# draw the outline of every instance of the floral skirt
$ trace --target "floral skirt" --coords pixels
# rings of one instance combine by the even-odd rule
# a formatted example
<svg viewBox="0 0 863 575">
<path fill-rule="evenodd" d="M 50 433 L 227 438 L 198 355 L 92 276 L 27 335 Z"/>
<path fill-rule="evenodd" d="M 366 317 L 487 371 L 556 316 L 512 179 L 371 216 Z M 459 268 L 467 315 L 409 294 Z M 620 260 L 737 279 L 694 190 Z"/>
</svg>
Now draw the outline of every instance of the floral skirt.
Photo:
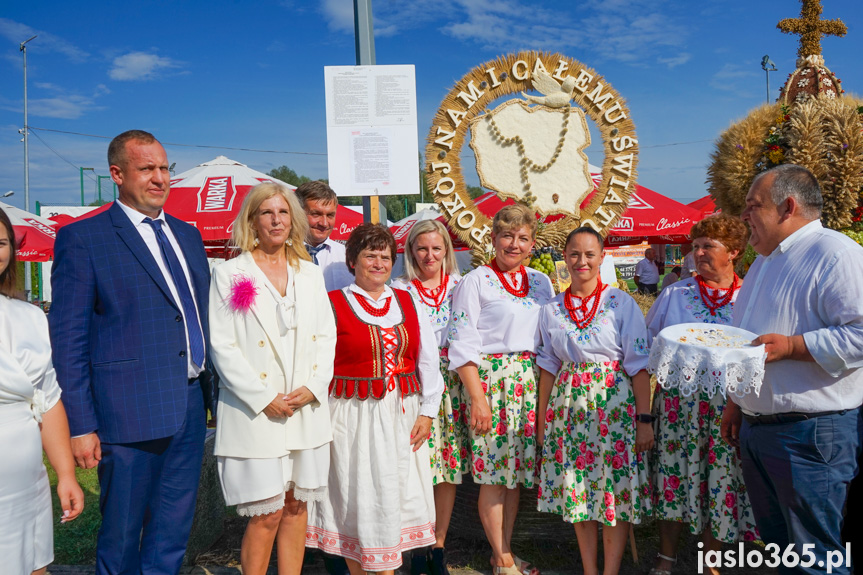
<svg viewBox="0 0 863 575">
<path fill-rule="evenodd" d="M 684 398 L 676 388 L 664 389 L 660 387 L 656 389 L 655 406 L 656 453 L 651 466 L 654 488 L 653 501 L 656 519 L 687 523 L 692 534 L 701 533 L 709 524 L 713 537 L 726 543 L 756 540 L 755 522 L 743 480 L 739 459 L 734 449 L 726 444 L 720 437 L 720 429 L 725 400 L 718 392 L 711 398 L 706 392 L 700 391 Z"/>
<path fill-rule="evenodd" d="M 566 522 L 597 521 L 613 527 L 619 521 L 640 523 L 650 509 L 650 489 L 647 469 L 641 454 L 635 454 L 635 400 L 630 380 L 618 361 L 597 363 L 564 363 L 557 375 L 546 415 L 546 431 L 543 447 L 538 506 L 539 511 L 560 514 Z"/>
<path fill-rule="evenodd" d="M 463 474 L 470 473 L 471 462 L 469 457 L 470 441 L 467 429 L 467 409 L 468 405 L 461 382 L 456 372 L 448 370 L 448 348 L 440 348 L 440 364 L 445 386 L 441 401 L 438 416 L 433 420 L 428 444 L 432 468 L 433 484 L 437 485 L 442 483 L 461 484 Z"/>
<path fill-rule="evenodd" d="M 528 488 L 534 487 L 537 463 L 535 429 L 538 376 L 538 370 L 534 362 L 535 355 L 529 352 L 515 352 L 506 354 L 489 354 L 481 357 L 478 367 L 479 377 L 490 406 L 492 418 L 490 431 L 483 435 L 468 430 L 471 447 L 473 481 L 478 484 L 499 485 L 512 489 L 522 485 Z"/>
</svg>

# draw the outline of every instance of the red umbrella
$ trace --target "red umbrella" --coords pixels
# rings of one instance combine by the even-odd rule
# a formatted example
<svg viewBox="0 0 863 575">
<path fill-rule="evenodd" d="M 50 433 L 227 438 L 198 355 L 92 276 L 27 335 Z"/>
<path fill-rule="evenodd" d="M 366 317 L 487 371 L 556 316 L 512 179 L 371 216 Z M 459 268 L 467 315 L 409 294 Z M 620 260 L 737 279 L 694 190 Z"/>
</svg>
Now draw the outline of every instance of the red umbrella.
<svg viewBox="0 0 863 575">
<path fill-rule="evenodd" d="M 166 212 L 197 227 L 205 241 L 230 239 L 232 224 L 246 195 L 250 189 L 261 182 L 272 181 L 283 183 L 276 179 L 223 156 L 219 156 L 210 162 L 206 162 L 174 177 L 171 181 L 171 191 L 164 207 Z"/>
<path fill-rule="evenodd" d="M 340 241 L 346 241 L 353 230 L 363 222 L 363 214 L 344 206 L 338 205 L 334 228 L 329 239 Z"/>
<path fill-rule="evenodd" d="M 53 251 L 56 232 L 55 223 L 49 219 L 35 215 L 10 205 L 0 202 L 0 207 L 7 214 L 12 224 L 15 237 L 17 259 L 22 261 L 37 262 L 50 261 L 53 257 Z"/>
<path fill-rule="evenodd" d="M 689 242 L 688 232 L 694 224 L 702 219 L 701 213 L 685 205 L 642 186 L 636 186 L 636 190 L 632 193 L 627 209 L 609 233 L 606 239 L 607 246 L 636 244 L 646 241 L 652 244 L 674 244 Z"/>
<path fill-rule="evenodd" d="M 638 184 L 630 197 L 628 208 L 606 237 L 606 246 L 637 244 L 645 240 L 651 243 L 679 243 L 688 241 L 688 233 L 691 226 L 702 218 L 700 212 Z M 504 206 L 515 202 L 511 199 L 502 200 L 493 192 L 488 192 L 475 200 L 476 207 L 488 217 L 492 217 Z M 601 181 L 601 169 L 591 165 L 589 169 L 595 186 Z M 543 221 L 547 223 L 560 219 L 562 215 L 546 216 Z M 591 199 L 591 194 L 582 203 L 583 208 Z"/>
<path fill-rule="evenodd" d="M 716 206 L 712 196 L 708 195 L 686 205 L 701 212 L 703 218 L 704 217 L 721 212 Z"/>
</svg>

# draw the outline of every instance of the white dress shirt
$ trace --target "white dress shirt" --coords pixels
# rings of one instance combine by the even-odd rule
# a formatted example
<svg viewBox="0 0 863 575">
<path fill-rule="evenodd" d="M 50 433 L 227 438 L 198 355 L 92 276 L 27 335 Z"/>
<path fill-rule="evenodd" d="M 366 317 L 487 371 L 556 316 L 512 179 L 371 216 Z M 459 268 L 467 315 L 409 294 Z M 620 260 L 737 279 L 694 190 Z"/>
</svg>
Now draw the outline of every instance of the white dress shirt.
<svg viewBox="0 0 863 575">
<path fill-rule="evenodd" d="M 746 277 L 734 307 L 733 325 L 760 334 L 803 335 L 808 350 L 816 362 L 784 360 L 767 364 L 760 396 L 752 394 L 733 399 L 744 411 L 753 414 L 769 414 L 791 412 L 817 412 L 857 408 L 863 401 L 863 312 L 863 249 L 847 236 L 822 227 L 819 221 L 813 221 L 786 238 L 769 256 L 758 256 Z"/>
<path fill-rule="evenodd" d="M 687 279 L 692 276 L 692 274 L 696 273 L 696 265 L 694 259 L 694 252 L 690 252 L 684 257 L 680 277 L 684 279 Z"/>
<path fill-rule="evenodd" d="M 184 310 L 171 274 L 164 261 L 155 232 L 149 223 L 145 223 L 144 219 L 149 217 L 127 206 L 118 200 L 117 204 L 128 217 L 142 238 L 157 264 L 167 284 L 175 303 L 184 319 L 184 325 L 190 325 L 186 319 Z M 179 260 L 195 304 L 196 312 L 198 316 L 198 324 L 203 330 L 203 325 L 200 319 L 200 312 L 194 286 L 191 282 L 189 269 L 183 253 L 165 217 L 163 210 L 156 219 L 162 221 L 162 229 L 165 233 Z M 192 359 L 192 354 L 187 352 L 188 375 L 190 379 L 197 377 L 203 370 L 203 366 L 197 366 Z M 188 331 L 186 331 L 186 346 L 189 350 L 189 340 Z"/>
<path fill-rule="evenodd" d="M 418 318 L 420 333 L 420 346 L 416 369 L 421 385 L 419 414 L 433 419 L 437 416 L 444 387 L 444 383 L 439 366 L 439 354 L 436 337 L 428 314 L 421 307 L 414 304 Z M 393 290 L 388 286 L 384 286 L 384 291 L 376 301 L 364 290 L 352 282 L 348 287 L 342 289 L 348 304 L 362 322 L 384 328 L 390 328 L 403 322 L 404 318 L 398 302 L 391 303 L 388 313 L 382 317 L 373 316 L 365 311 L 351 294 L 365 298 L 374 308 L 381 308 L 388 298 L 396 298 Z"/>
<path fill-rule="evenodd" d="M 639 282 L 643 284 L 654 285 L 659 283 L 659 271 L 656 263 L 646 258 L 644 258 L 636 264 L 635 275 L 639 277 Z"/>
<path fill-rule="evenodd" d="M 527 267 L 529 293 L 522 299 L 506 291 L 491 268 L 483 265 L 465 275 L 454 290 L 450 323 L 448 328 L 449 370 L 454 371 L 470 362 L 479 364 L 481 356 L 494 353 L 537 352 L 540 342 L 538 325 L 542 306 L 554 298 L 554 291 L 548 275 Z M 513 287 L 520 288 L 520 275 L 515 275 L 519 284 Z"/>
<path fill-rule="evenodd" d="M 327 291 L 331 291 L 341 289 L 350 285 L 354 280 L 353 276 L 350 272 L 345 262 L 346 258 L 346 254 L 344 245 L 329 238 L 323 242 L 324 248 L 316 254 L 317 259 L 317 263 L 320 267 L 324 275 L 325 284 Z"/>
</svg>

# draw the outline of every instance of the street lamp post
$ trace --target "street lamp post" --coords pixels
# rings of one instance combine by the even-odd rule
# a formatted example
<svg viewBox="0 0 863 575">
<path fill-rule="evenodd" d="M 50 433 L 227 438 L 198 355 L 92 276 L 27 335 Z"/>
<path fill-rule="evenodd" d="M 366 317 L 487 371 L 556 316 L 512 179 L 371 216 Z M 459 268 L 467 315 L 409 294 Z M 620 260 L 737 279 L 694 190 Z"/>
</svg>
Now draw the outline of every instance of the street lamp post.
<svg viewBox="0 0 863 575">
<path fill-rule="evenodd" d="M 83 171 L 93 171 L 95 174 L 94 168 L 83 167 L 79 167 L 80 181 L 81 207 L 85 206 L 84 185 L 84 180 Z"/>
<path fill-rule="evenodd" d="M 23 55 L 24 105 L 24 123 L 23 132 L 24 144 L 25 166 L 25 211 L 29 213 L 29 130 L 27 108 L 27 78 L 26 55 L 26 44 L 38 36 L 34 35 L 20 44 L 19 48 Z M 30 299 L 32 286 L 30 266 L 30 262 L 25 262 L 24 269 L 24 287 Z"/>
<path fill-rule="evenodd" d="M 761 64 L 762 69 L 765 71 L 766 77 L 766 100 L 768 104 L 770 101 L 769 78 L 769 73 L 778 70 L 775 64 L 769 57 L 769 55 L 765 55 L 762 59 Z"/>
<path fill-rule="evenodd" d="M 8 191 L 2 195 L 3 198 L 7 198 L 13 195 L 14 195 L 15 192 L 11 190 Z"/>
</svg>

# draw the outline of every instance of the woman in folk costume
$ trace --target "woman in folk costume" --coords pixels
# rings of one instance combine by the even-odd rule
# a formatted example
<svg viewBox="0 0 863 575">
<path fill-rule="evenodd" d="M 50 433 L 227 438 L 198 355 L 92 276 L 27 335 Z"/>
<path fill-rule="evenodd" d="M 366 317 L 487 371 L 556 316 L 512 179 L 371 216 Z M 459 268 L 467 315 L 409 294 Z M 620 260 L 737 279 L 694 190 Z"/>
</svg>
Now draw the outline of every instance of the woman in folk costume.
<svg viewBox="0 0 863 575">
<path fill-rule="evenodd" d="M 414 225 L 408 234 L 404 256 L 405 275 L 391 283 L 392 288 L 406 290 L 412 295 L 417 306 L 426 311 L 432 322 L 439 348 L 441 371 L 445 384 L 439 411 L 433 421 L 429 441 L 436 514 L 435 543 L 426 558 L 432 575 L 448 575 L 445 541 L 455 501 L 456 485 L 461 484 L 463 474 L 470 472 L 469 442 L 465 421 L 467 405 L 464 401 L 461 384 L 456 373 L 448 370 L 447 328 L 449 323 L 453 289 L 460 280 L 450 235 L 438 220 L 423 220 Z"/>
<path fill-rule="evenodd" d="M 524 205 L 516 204 L 501 209 L 494 217 L 492 235 L 495 256 L 489 264 L 476 269 L 465 276 L 455 290 L 448 337 L 450 369 L 458 371 L 468 403 L 473 479 L 480 484 L 479 514 L 493 554 L 491 561 L 495 573 L 511 575 L 538 573 L 537 569 L 513 554 L 510 545 L 522 485 L 529 488 L 534 485 L 538 462 L 535 433 L 538 378 L 534 358 L 539 342 L 537 326 L 541 307 L 554 296 L 548 275 L 524 267 L 523 261 L 528 258 L 535 241 L 537 225 L 535 214 Z"/>
<path fill-rule="evenodd" d="M 544 307 L 540 319 L 541 347 L 537 360 L 541 369 L 539 402 L 540 424 L 543 454 L 538 510 L 560 514 L 563 520 L 574 524 L 585 575 L 598 575 L 598 524 L 603 523 L 604 571 L 606 575 L 618 573 L 631 523 L 640 523 L 650 509 L 650 495 L 647 469 L 642 453 L 654 444 L 650 412 L 650 382 L 646 370 L 648 358 L 644 317 L 635 301 L 625 292 L 602 283 L 598 273 L 604 256 L 602 236 L 591 228 L 581 227 L 570 233 L 565 244 L 564 257 L 571 276 L 571 287 Z"/>
<path fill-rule="evenodd" d="M 311 505 L 307 545 L 345 558 L 352 575 L 358 575 L 364 571 L 391 573 L 401 564 L 401 552 L 434 544 L 435 511 L 427 441 L 433 420 L 438 413 L 443 384 L 439 368 L 437 342 L 430 320 L 407 292 L 387 286 L 397 248 L 391 232 L 379 224 L 363 223 L 353 231 L 346 245 L 346 261 L 356 280 L 350 286 L 329 293 L 337 324 L 336 359 L 329 397 L 333 436 L 327 498 Z"/>
<path fill-rule="evenodd" d="M 4 211 L 0 209 L 0 444 L 3 454 L 0 464 L 0 554 L 2 562 L 1 572 L 17 575 L 44 575 L 47 565 L 54 560 L 52 502 L 48 475 L 42 457 L 43 449 L 58 477 L 57 492 L 62 510 L 61 523 L 75 519 L 84 509 L 84 495 L 76 479 L 68 422 L 51 358 L 51 347 L 45 314 L 37 307 L 15 298 L 16 276 L 15 238 L 12 223 Z"/>
<path fill-rule="evenodd" d="M 658 387 L 655 394 L 657 450 L 653 463 L 654 511 L 659 522 L 660 550 L 652 575 L 671 575 L 681 531 L 687 527 L 692 534 L 702 533 L 706 550 L 721 550 L 721 544 L 756 539 L 755 524 L 736 451 L 720 438 L 720 429 L 725 403 L 725 391 L 714 387 L 683 391 L 675 387 L 668 389 Z M 707 217 L 691 228 L 692 250 L 698 275 L 677 282 L 662 292 L 646 317 L 650 341 L 665 327 L 682 323 L 730 324 L 735 299 L 742 283 L 734 271 L 734 264 L 743 255 L 749 236 L 747 228 L 739 219 L 725 215 Z"/>
<path fill-rule="evenodd" d="M 278 550 L 279 575 L 300 574 L 303 562 L 308 503 L 326 495 L 331 434 L 327 397 L 335 349 L 335 325 L 321 273 L 304 248 L 308 220 L 294 193 L 281 184 L 266 182 L 253 187 L 246 196 L 233 227 L 233 243 L 242 250 L 240 256 L 214 267 L 210 294 L 211 357 L 221 377 L 215 447 L 219 474 L 227 504 L 238 506 L 238 515 L 250 517 L 242 544 L 241 559 L 243 573 L 265 574 L 275 540 Z"/>
</svg>

